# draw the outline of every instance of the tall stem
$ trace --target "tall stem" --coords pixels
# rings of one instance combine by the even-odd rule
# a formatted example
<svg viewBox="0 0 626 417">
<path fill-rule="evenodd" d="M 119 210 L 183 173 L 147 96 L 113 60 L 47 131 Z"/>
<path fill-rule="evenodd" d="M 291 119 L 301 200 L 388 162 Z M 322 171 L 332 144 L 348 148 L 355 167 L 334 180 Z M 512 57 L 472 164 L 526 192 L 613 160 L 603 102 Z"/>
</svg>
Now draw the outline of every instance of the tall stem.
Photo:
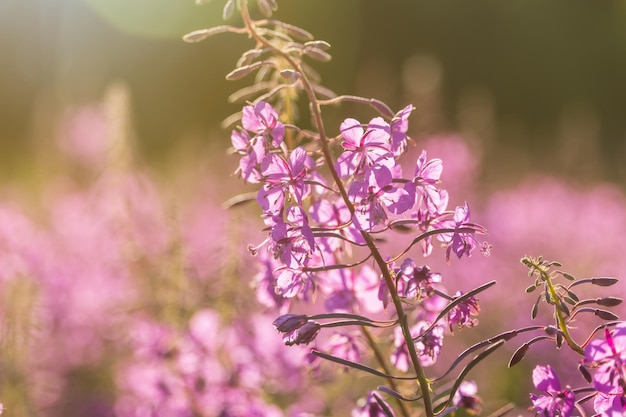
<svg viewBox="0 0 626 417">
<path fill-rule="evenodd" d="M 301 83 L 309 101 L 312 118 L 318 134 L 324 160 L 328 167 L 339 192 L 350 212 L 353 217 L 355 209 L 348 197 L 348 194 L 338 174 L 334 168 L 334 162 L 330 150 L 329 141 L 327 137 L 321 112 L 321 107 L 314 90 L 300 64 L 291 56 L 278 48 L 258 33 L 250 16 L 246 0 L 240 0 L 240 5 L 243 21 L 251 36 L 258 42 L 284 58 L 295 71 L 299 74 Z M 430 389 L 430 384 L 419 361 L 406 316 L 389 270 L 388 266 L 369 233 L 360 231 L 381 272 L 391 296 L 414 369 L 416 373 L 424 405 L 425 415 L 429 417 L 434 417 L 433 407 Z"/>
<path fill-rule="evenodd" d="M 385 360 L 376 343 L 372 337 L 369 331 L 366 327 L 361 327 L 362 331 L 378 362 L 382 369 L 385 374 L 390 375 L 391 371 L 389 370 Z M 410 417 L 410 413 L 407 407 L 406 403 L 399 399 L 397 399 L 397 403 L 400 408 L 401 412 L 404 417 Z M 387 380 L 393 390 L 397 392 L 398 390 L 396 382 L 393 378 L 388 378 Z"/>
<path fill-rule="evenodd" d="M 573 339 L 570 333 L 562 310 L 558 304 L 555 304 L 555 313 L 559 328 L 563 333 L 564 338 L 570 347 L 579 354 L 584 355 L 584 351 Z M 550 274 L 542 271 L 544 277 L 548 286 L 548 290 L 553 300 L 557 303 L 560 299 L 554 286 L 551 280 Z"/>
</svg>

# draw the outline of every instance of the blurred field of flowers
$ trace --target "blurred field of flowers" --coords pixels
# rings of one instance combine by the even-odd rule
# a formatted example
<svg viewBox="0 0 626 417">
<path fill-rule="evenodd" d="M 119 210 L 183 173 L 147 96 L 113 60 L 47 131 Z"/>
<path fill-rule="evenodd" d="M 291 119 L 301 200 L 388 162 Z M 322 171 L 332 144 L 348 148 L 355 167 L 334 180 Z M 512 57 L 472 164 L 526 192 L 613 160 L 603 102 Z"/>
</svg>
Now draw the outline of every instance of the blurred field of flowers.
<svg viewBox="0 0 626 417">
<path fill-rule="evenodd" d="M 181 11 L 170 33 L 129 33 L 105 19 L 122 11 L 102 11 L 104 2 L 65 0 L 57 11 L 42 2 L 29 6 L 10 3 L 0 6 L 0 20 L 7 35 L 0 43 L 10 69 L 0 70 L 2 162 L 0 192 L 0 400 L 8 416 L 269 416 L 346 415 L 363 393 L 366 377 L 312 361 L 306 348 L 286 347 L 272 327 L 277 302 L 263 285 L 258 259 L 250 257 L 247 245 L 262 240 L 258 209 L 246 206 L 225 210 L 222 203 L 237 194 L 255 190 L 234 176 L 237 160 L 227 156 L 230 132 L 219 128 L 219 121 L 238 108 L 226 99 L 235 88 L 221 82 L 235 58 L 236 42 L 210 42 L 194 49 L 179 39 L 187 31 L 219 22 L 221 4 Z M 444 161 L 443 185 L 458 199 L 473 201 L 473 217 L 488 228 L 492 255 L 446 264 L 442 250 L 423 261 L 467 290 L 491 278 L 499 282 L 481 297 L 480 326 L 460 332 L 446 349 L 457 353 L 465 344 L 529 322 L 533 297 L 523 292 L 530 283 L 518 259 L 527 254 L 558 260 L 575 276 L 626 276 L 626 169 L 625 86 L 615 67 L 626 70 L 626 32 L 615 29 L 626 17 L 616 2 L 592 6 L 573 5 L 565 15 L 562 29 L 544 33 L 552 48 L 566 47 L 576 22 L 606 29 L 574 53 L 554 52 L 566 62 L 599 44 L 606 47 L 595 55 L 597 64 L 578 70 L 560 62 L 552 69 L 540 66 L 550 51 L 538 48 L 537 39 L 518 28 L 493 27 L 521 51 L 502 55 L 519 58 L 519 76 L 502 81 L 499 74 L 515 64 L 500 66 L 495 57 L 476 50 L 477 59 L 496 61 L 470 67 L 478 73 L 488 67 L 489 73 L 463 79 L 453 60 L 490 38 L 471 24 L 452 32 L 437 32 L 423 21 L 423 28 L 397 33 L 392 20 L 373 24 L 381 9 L 370 1 L 319 6 L 308 0 L 300 5 L 284 4 L 283 16 L 331 38 L 338 67 L 322 74 L 334 90 L 356 89 L 358 94 L 416 106 L 409 132 L 417 144 L 404 160 L 414 161 L 422 149 Z M 487 410 L 513 401 L 524 414 L 531 388 L 530 375 L 536 358 L 557 358 L 553 346 L 536 346 L 519 368 L 504 369 L 515 344 L 474 372 Z M 526 6 L 497 6 L 491 2 L 477 12 L 502 23 L 513 13 L 545 30 L 550 26 L 541 20 L 565 10 L 554 5 L 532 13 Z M 61 31 L 64 17 L 90 18 L 117 35 L 113 43 L 93 36 L 93 44 L 81 43 L 75 24 Z M 414 9 L 408 1 L 386 7 L 400 15 L 461 21 L 451 4 Z M 14 13 L 41 19 L 33 29 L 41 39 L 39 60 L 21 50 L 35 42 L 30 33 L 21 37 L 10 17 Z M 133 62 L 132 49 L 110 61 L 95 53 L 100 41 L 108 55 L 126 39 L 151 50 Z M 348 107 L 329 110 L 329 127 L 351 111 Z M 575 385 L 579 376 L 575 369 L 558 369 L 562 380 Z M 449 36 L 480 33 L 452 49 Z M 347 13 L 355 18 L 343 31 L 333 27 Z M 385 51 L 385 30 L 401 37 Z M 546 76 L 570 79 L 545 86 Z M 432 45 L 413 38 L 434 35 Z M 128 59 L 136 68 L 113 67 Z M 626 296 L 622 283 L 611 296 Z M 85 23 L 80 37 L 93 35 Z M 27 69 L 30 58 L 42 67 Z M 76 59 L 84 52 L 95 61 Z M 334 24 L 316 22 L 328 17 Z M 547 111 L 543 119 L 535 107 Z M 60 48 L 55 56 L 47 48 Z"/>
</svg>

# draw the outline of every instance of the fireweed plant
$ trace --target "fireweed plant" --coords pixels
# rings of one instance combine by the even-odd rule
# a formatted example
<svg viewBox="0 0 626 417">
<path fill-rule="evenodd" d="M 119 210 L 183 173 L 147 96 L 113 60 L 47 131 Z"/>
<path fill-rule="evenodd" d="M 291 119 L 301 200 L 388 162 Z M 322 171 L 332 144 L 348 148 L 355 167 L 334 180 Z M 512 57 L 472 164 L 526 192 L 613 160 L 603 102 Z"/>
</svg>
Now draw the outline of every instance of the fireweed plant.
<svg viewBox="0 0 626 417">
<path fill-rule="evenodd" d="M 531 376 L 539 394 L 530 394 L 532 413 L 547 416 L 585 415 L 584 404 L 591 399 L 597 415 L 623 415 L 626 411 L 626 325 L 618 323 L 618 317 L 604 308 L 620 304 L 619 298 L 580 299 L 574 291 L 579 285 L 611 286 L 618 281 L 613 278 L 575 279 L 572 275 L 552 268 L 561 264 L 527 257 L 522 260 L 534 282 L 526 291 L 540 293 L 530 315 L 535 319 L 541 303 L 554 309 L 554 323 L 513 329 L 472 345 L 451 361 L 442 375 L 428 375 L 427 369 L 439 361 L 444 338 L 458 329 L 475 326 L 480 308 L 477 296 L 496 283 L 491 280 L 467 292 L 447 292 L 442 276 L 414 258 L 414 251 L 428 257 L 437 245 L 443 246 L 446 260 L 471 256 L 476 249 L 488 256 L 492 245 L 479 239 L 487 230 L 471 220 L 469 203 L 450 209 L 448 192 L 439 186 L 444 163 L 422 151 L 408 172 L 399 164 L 412 140 L 407 134 L 412 104 L 396 111 L 377 99 L 335 94 L 320 84 L 320 78 L 307 61 L 330 61 L 329 44 L 315 38 L 304 29 L 271 18 L 277 6 L 274 0 L 256 0 L 256 8 L 263 18 L 253 19 L 247 0 L 228 0 L 224 9 L 225 20 L 239 12 L 243 25 L 227 25 L 190 32 L 183 39 L 194 43 L 216 34 L 228 32 L 245 35 L 253 41 L 254 47 L 244 53 L 226 78 L 233 81 L 255 74 L 254 83 L 230 96 L 233 101 L 247 101 L 242 110 L 224 123 L 235 127 L 231 136 L 233 153 L 240 157 L 237 172 L 245 182 L 259 185 L 254 197 L 239 195 L 226 203 L 230 208 L 255 198 L 262 211 L 266 239 L 248 249 L 259 260 L 260 269 L 254 280 L 259 301 L 275 308 L 279 315 L 272 324 L 286 345 L 315 345 L 302 365 L 317 366 L 321 359 L 380 377 L 382 382 L 355 405 L 352 416 L 446 415 L 461 408 L 470 413 L 480 413 L 481 405 L 476 382 L 465 379 L 473 367 L 509 340 L 521 334 L 539 333 L 516 349 L 508 365 L 519 363 L 534 343 L 549 341 L 580 354 L 578 366 L 588 385 L 580 388 L 563 387 L 550 365 L 538 365 Z M 322 108 L 344 102 L 356 102 L 370 107 L 378 114 L 366 123 L 348 116 L 338 127 L 326 128 Z M 582 344 L 575 341 L 570 330 L 576 316 L 587 313 L 607 321 L 593 330 Z M 291 311 L 296 302 L 313 303 L 319 293 L 324 296 L 324 312 L 308 314 Z M 303 97 L 307 102 L 313 128 L 308 131 L 297 126 L 297 101 Z M 384 252 L 384 241 L 397 240 L 398 233 L 411 236 L 404 248 L 392 253 Z M 491 415 L 504 415 L 513 408 L 505 404 Z M 320 343 L 317 337 L 323 331 L 330 335 Z M 572 281 L 567 285 L 557 283 L 557 278 Z"/>
</svg>

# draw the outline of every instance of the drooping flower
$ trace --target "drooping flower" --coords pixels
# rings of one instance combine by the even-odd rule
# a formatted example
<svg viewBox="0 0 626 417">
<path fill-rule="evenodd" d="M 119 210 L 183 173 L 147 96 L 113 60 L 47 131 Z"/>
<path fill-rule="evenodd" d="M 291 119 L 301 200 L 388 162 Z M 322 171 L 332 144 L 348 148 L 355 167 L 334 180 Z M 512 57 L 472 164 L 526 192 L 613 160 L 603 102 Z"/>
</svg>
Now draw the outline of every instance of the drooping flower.
<svg viewBox="0 0 626 417">
<path fill-rule="evenodd" d="M 294 326 L 289 330 L 280 333 L 284 333 L 283 338 L 283 342 L 288 346 L 303 344 L 308 344 L 315 339 L 321 328 L 320 324 L 314 321 L 306 321 L 305 323 L 299 326 Z"/>
<path fill-rule="evenodd" d="M 575 400 L 574 393 L 569 389 L 563 390 L 557 375 L 549 365 L 543 366 L 539 365 L 533 370 L 532 377 L 534 386 L 539 390 L 544 392 L 547 395 L 530 394 L 530 398 L 533 404 L 532 409 L 539 415 L 547 417 L 570 417 L 573 411 Z"/>
</svg>

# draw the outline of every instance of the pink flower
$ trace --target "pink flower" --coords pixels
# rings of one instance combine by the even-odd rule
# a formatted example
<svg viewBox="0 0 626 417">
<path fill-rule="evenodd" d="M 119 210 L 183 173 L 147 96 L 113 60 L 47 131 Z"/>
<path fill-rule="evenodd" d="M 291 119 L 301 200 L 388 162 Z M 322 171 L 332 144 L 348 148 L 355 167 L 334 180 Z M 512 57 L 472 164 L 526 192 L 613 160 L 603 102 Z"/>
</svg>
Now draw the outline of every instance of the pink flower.
<svg viewBox="0 0 626 417">
<path fill-rule="evenodd" d="M 406 149 L 407 143 L 408 119 L 413 110 L 415 109 L 413 105 L 407 105 L 395 115 L 391 121 L 390 126 L 391 145 L 391 149 L 396 156 L 402 154 Z"/>
<path fill-rule="evenodd" d="M 284 133 L 284 125 L 278 119 L 278 115 L 271 105 L 263 101 L 259 101 L 255 106 L 244 106 L 242 113 L 242 124 L 245 129 L 254 133 L 265 142 L 269 142 L 274 148 L 278 148 L 283 141 Z"/>
<path fill-rule="evenodd" d="M 550 417 L 570 417 L 574 408 L 575 397 L 572 391 L 568 389 L 562 391 L 559 379 L 553 370 L 549 365 L 545 366 L 537 365 L 532 373 L 533 383 L 537 389 L 546 393 L 548 395 L 542 395 L 530 394 L 531 401 L 533 402 L 533 409 L 543 416 Z"/>
<path fill-rule="evenodd" d="M 259 191 L 257 197 L 257 201 L 267 215 L 277 216 L 284 207 L 285 199 L 285 194 L 294 198 L 296 205 L 301 205 L 305 192 L 304 179 L 307 171 L 305 165 L 308 157 L 303 147 L 297 147 L 291 153 L 288 162 L 276 154 L 270 154 L 266 155 L 262 162 L 261 167 L 263 177 L 264 185 Z"/>
<path fill-rule="evenodd" d="M 388 217 L 383 207 L 387 207 L 393 214 L 400 214 L 406 211 L 412 207 L 414 202 L 414 196 L 407 190 L 395 187 L 392 183 L 392 175 L 389 169 L 383 165 L 375 165 L 366 171 L 365 178 L 360 181 L 355 181 L 350 187 L 348 193 L 350 200 L 355 203 L 355 211 L 353 220 L 360 229 L 366 231 L 370 231 L 377 225 L 386 222 Z"/>
<path fill-rule="evenodd" d="M 345 150 L 336 161 L 335 168 L 341 178 L 343 178 L 361 173 L 367 167 L 377 164 L 385 166 L 390 169 L 396 164 L 393 155 L 390 151 L 390 140 L 387 124 L 381 117 L 371 119 L 366 132 L 361 126 L 360 122 L 355 119 L 349 118 L 345 120 L 341 125 L 341 134 L 344 139 L 342 145 Z"/>
</svg>

